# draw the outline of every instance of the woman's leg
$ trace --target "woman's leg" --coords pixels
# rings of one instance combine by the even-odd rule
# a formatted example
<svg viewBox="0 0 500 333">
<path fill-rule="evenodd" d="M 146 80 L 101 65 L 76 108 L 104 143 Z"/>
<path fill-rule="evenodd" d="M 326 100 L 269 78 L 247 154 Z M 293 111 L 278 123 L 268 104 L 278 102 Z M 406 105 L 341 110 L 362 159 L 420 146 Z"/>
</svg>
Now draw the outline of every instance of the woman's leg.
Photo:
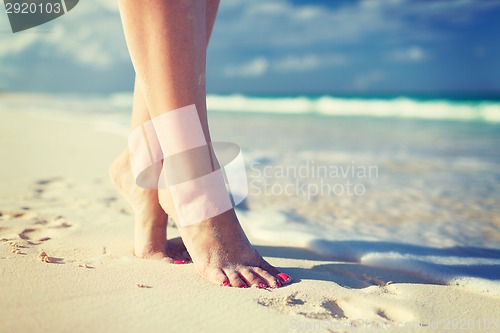
<svg viewBox="0 0 500 333">
<path fill-rule="evenodd" d="M 149 190 L 140 188 L 136 185 L 131 172 L 129 152 L 126 148 L 115 160 L 110 168 L 110 174 L 113 181 L 118 190 L 125 196 L 134 210 L 135 220 L 135 241 L 134 252 L 137 257 L 147 258 L 164 259 L 170 262 L 181 259 L 183 259 L 182 253 L 183 251 L 182 247 L 167 244 L 166 239 L 166 228 L 168 217 L 159 204 L 158 193 L 156 190 Z M 145 100 L 136 80 L 134 87 L 134 100 L 131 121 L 131 128 L 132 130 L 151 119 Z M 207 32 L 206 45 L 208 46 L 209 39 L 213 28 L 219 4 L 219 0 L 206 0 L 206 26 Z"/>
<path fill-rule="evenodd" d="M 206 141 L 210 141 L 206 111 L 205 72 L 206 51 L 205 42 L 207 34 L 206 21 L 207 8 L 204 2 L 193 0 L 173 1 L 151 0 L 120 0 L 120 10 L 128 47 L 140 85 L 151 116 L 155 117 L 184 106 L 195 104 L 205 137 Z M 237 219 L 233 209 L 194 226 L 178 228 L 180 233 L 198 271 L 201 275 L 215 283 L 239 287 L 256 286 L 268 286 L 275 287 L 280 285 L 278 278 L 289 280 L 285 275 L 278 276 L 279 272 L 262 259 L 248 241 Z M 168 211 L 172 204 L 162 201 L 162 205 Z"/>
<path fill-rule="evenodd" d="M 139 257 L 144 258 L 159 259 L 171 262 L 182 259 L 182 255 L 177 252 L 169 251 L 166 241 L 166 228 L 168 216 L 158 203 L 158 191 L 142 188 L 136 185 L 130 165 L 129 151 L 127 149 L 119 155 L 112 164 L 109 171 L 111 179 L 118 191 L 124 195 L 133 209 L 135 225 L 134 226 L 134 254 Z M 149 113 L 136 83 L 134 91 L 134 99 L 132 121 L 132 128 L 135 128 L 144 122 L 149 120 Z"/>
<path fill-rule="evenodd" d="M 144 95 L 151 117 L 157 116 L 169 111 L 195 103 L 201 116 L 206 114 L 205 100 L 205 81 L 203 75 L 205 71 L 206 39 L 206 33 L 205 2 L 193 0 L 174 1 L 156 0 L 119 0 L 120 10 L 127 43 L 134 67 Z"/>
</svg>

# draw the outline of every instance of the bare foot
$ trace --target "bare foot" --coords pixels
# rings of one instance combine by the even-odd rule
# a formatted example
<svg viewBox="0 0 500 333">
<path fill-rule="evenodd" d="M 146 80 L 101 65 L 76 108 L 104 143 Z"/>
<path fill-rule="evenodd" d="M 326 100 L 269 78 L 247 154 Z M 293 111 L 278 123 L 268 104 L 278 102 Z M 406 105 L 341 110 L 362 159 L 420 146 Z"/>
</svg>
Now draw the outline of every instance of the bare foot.
<svg viewBox="0 0 500 333">
<path fill-rule="evenodd" d="M 135 240 L 134 253 L 137 257 L 153 259 L 158 259 L 177 264 L 185 263 L 190 260 L 183 254 L 186 250 L 181 242 L 168 244 L 166 240 L 166 229 L 168 216 L 161 207 L 158 201 L 158 191 L 145 189 L 139 187 L 135 184 L 130 165 L 128 148 L 115 159 L 109 169 L 109 175 L 115 187 L 127 200 L 133 209 L 135 217 Z"/>
<path fill-rule="evenodd" d="M 252 287 L 264 288 L 268 287 L 275 288 L 291 282 L 291 278 L 287 275 L 282 273 L 265 261 L 262 257 L 250 243 L 240 225 L 233 209 L 216 217 L 195 225 L 184 227 L 178 227 L 180 234 L 198 272 L 201 276 L 216 284 L 243 288 Z M 159 190 L 160 202 L 167 212 L 173 207 L 170 195 L 166 190 Z"/>
</svg>

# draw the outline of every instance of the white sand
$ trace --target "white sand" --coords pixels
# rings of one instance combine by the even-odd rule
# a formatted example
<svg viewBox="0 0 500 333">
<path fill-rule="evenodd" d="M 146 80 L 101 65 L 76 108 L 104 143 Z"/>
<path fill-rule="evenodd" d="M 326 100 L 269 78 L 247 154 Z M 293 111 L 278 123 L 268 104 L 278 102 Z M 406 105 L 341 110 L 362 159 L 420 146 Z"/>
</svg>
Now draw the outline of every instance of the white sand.
<svg viewBox="0 0 500 333">
<path fill-rule="evenodd" d="M 214 286 L 197 276 L 192 265 L 169 265 L 161 262 L 138 259 L 131 255 L 133 221 L 126 203 L 113 189 L 106 176 L 107 166 L 125 144 L 122 137 L 95 132 L 88 117 L 54 115 L 50 117 L 0 109 L 0 240 L 0 332 L 252 332 L 323 331 L 327 332 L 414 331 L 469 332 L 498 331 L 500 316 L 500 298 L 454 286 L 433 285 L 410 276 L 402 277 L 398 272 L 346 262 L 331 262 L 303 250 L 268 244 L 257 244 L 265 258 L 297 280 L 292 285 L 276 290 L 240 289 Z M 52 259 L 53 263 L 43 263 L 37 257 L 43 249 Z M 417 329 L 391 329 L 406 323 Z M 176 237 L 176 230 L 169 227 L 169 237 Z M 12 253 L 13 246 L 9 242 L 17 244 L 19 253 Z M 148 288 L 138 288 L 139 283 Z"/>
</svg>

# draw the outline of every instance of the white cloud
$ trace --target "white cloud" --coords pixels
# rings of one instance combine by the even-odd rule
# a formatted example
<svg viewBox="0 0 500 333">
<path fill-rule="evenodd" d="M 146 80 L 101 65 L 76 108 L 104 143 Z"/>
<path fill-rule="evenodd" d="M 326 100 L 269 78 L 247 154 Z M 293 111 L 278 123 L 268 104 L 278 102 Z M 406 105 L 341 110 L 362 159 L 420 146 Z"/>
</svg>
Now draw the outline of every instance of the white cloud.
<svg viewBox="0 0 500 333">
<path fill-rule="evenodd" d="M 435 28 L 434 22 L 449 24 L 465 24 L 478 13 L 500 5 L 500 0 L 477 1 L 471 0 L 426 1 L 394 0 L 371 0 L 332 2 L 333 6 L 319 5 L 314 2 L 298 5 L 289 0 L 222 0 L 210 48 L 211 70 L 218 75 L 229 77 L 260 77 L 273 74 L 285 75 L 294 72 L 312 72 L 349 64 L 359 65 L 361 61 L 373 61 L 373 55 L 383 54 L 383 49 L 395 51 L 386 54 L 386 59 L 410 62 L 424 61 L 432 57 L 437 59 L 439 54 L 432 49 L 428 41 L 447 38 L 453 42 L 453 29 L 440 30 Z M 78 6 L 63 17 L 29 32 L 16 34 L 0 33 L 0 66 L 9 67 L 22 71 L 24 62 L 30 62 L 43 70 L 42 66 L 49 66 L 47 60 L 67 59 L 69 64 L 77 64 L 75 71 L 107 69 L 111 67 L 130 70 L 130 63 L 119 16 L 117 1 L 103 0 L 87 0 L 79 2 Z M 383 73 L 378 75 L 372 73 L 355 77 L 353 84 L 361 90 L 384 79 Z M 6 15 L 0 15 L 0 27 L 7 26 Z M 403 45 L 417 45 L 407 48 L 399 48 Z M 367 53 L 372 59 L 362 59 Z M 348 82 L 354 78 L 349 72 Z M 370 68 L 380 66 L 371 63 Z M 368 45 L 376 44 L 373 50 Z"/>
<path fill-rule="evenodd" d="M 339 54 L 327 54 L 325 55 L 309 54 L 299 56 L 295 55 L 290 55 L 273 59 L 262 57 L 257 57 L 249 61 L 236 65 L 229 65 L 225 67 L 224 72 L 227 77 L 259 77 L 272 72 L 288 73 L 293 72 L 305 72 L 314 70 L 323 69 L 334 66 L 338 66 L 348 63 L 345 57 Z"/>
<path fill-rule="evenodd" d="M 215 34 L 221 37 L 225 45 L 235 45 L 251 48 L 257 46 L 275 48 L 293 48 L 311 45 L 328 45 L 325 43 L 350 43 L 383 32 L 400 31 L 402 23 L 397 16 L 389 17 L 384 16 L 384 7 L 371 8 L 360 3 L 352 2 L 352 5 L 335 8 L 322 7 L 311 5 L 296 6 L 285 0 L 249 0 L 239 2 L 237 10 L 232 6 L 226 7 L 222 1 L 218 22 L 215 28 Z M 218 44 L 217 38 L 214 38 L 216 48 Z"/>
<path fill-rule="evenodd" d="M 273 63 L 273 69 L 279 72 L 301 72 L 322 69 L 334 66 L 339 66 L 348 63 L 345 57 L 339 54 L 330 54 L 322 55 L 310 54 L 306 54 L 308 55 L 300 56 L 291 55 L 280 59 L 276 59 Z"/>
<path fill-rule="evenodd" d="M 262 57 L 258 57 L 246 63 L 239 65 L 230 65 L 225 68 L 225 75 L 231 77 L 256 77 L 263 76 L 267 71 L 269 67 L 269 63 L 267 59 Z"/>
<path fill-rule="evenodd" d="M 410 15 L 419 17 L 423 19 L 444 21 L 452 23 L 465 23 L 471 20 L 477 12 L 487 10 L 491 8 L 500 6 L 500 0 L 476 1 L 478 0 L 458 0 L 436 1 L 421 1 L 399 0 L 400 4 L 398 9 L 403 16 L 407 16 Z"/>
<path fill-rule="evenodd" d="M 266 47 L 274 50 L 283 48 L 290 49 L 313 46 L 326 48 L 336 45 L 350 45 L 382 37 L 409 43 L 415 43 L 419 41 L 446 38 L 453 33 L 436 30 L 431 23 L 437 21 L 461 24 L 474 17 L 476 13 L 500 4 L 500 0 L 482 1 L 460 0 L 439 1 L 377 0 L 352 1 L 331 7 L 312 4 L 298 6 L 287 0 L 239 0 L 227 5 L 222 1 L 215 31 L 214 48 L 223 47 L 225 51 L 230 47 L 245 48 Z"/>
<path fill-rule="evenodd" d="M 36 42 L 37 38 L 38 38 L 36 34 L 32 34 L 12 35 L 5 33 L 3 37 L 2 43 L 0 45 L 0 57 L 17 54 L 23 51 L 32 44 Z M 13 37 L 16 36 L 16 38 Z"/>
<path fill-rule="evenodd" d="M 0 34 L 0 58 L 7 56 L 12 56 L 27 52 L 31 53 L 33 59 L 65 57 L 71 59 L 77 63 L 94 68 L 103 68 L 120 61 L 128 60 L 128 53 L 125 44 L 116 1 L 94 0 L 82 1 L 72 10 L 63 16 L 51 22 L 24 32 L 13 34 L 8 33 Z"/>
<path fill-rule="evenodd" d="M 407 62 L 420 62 L 426 60 L 428 57 L 427 53 L 420 47 L 418 46 L 412 46 L 405 49 L 396 50 L 389 54 L 389 58 L 396 61 Z"/>
<path fill-rule="evenodd" d="M 381 70 L 374 70 L 367 73 L 364 73 L 359 75 L 355 77 L 353 84 L 355 89 L 362 90 L 364 90 L 375 84 L 380 82 L 384 80 L 385 76 L 385 73 Z"/>
</svg>

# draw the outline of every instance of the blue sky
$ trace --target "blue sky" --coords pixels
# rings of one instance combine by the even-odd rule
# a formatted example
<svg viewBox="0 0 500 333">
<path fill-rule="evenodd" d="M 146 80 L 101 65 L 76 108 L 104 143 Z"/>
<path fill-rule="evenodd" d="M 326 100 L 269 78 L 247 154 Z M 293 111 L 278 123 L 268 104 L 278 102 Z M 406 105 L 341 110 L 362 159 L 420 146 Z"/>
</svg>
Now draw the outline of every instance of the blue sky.
<svg viewBox="0 0 500 333">
<path fill-rule="evenodd" d="M 500 0 L 439 0 L 433 1 L 383 0 L 222 0 L 218 19 L 209 49 L 207 81 L 209 93 L 292 94 L 301 93 L 359 94 L 500 94 Z M 17 91 L 81 92 L 101 93 L 131 91 L 134 76 L 123 37 L 116 1 L 104 0 L 82 0 L 75 9 L 57 20 L 26 32 L 11 34 L 6 13 L 0 11 L 0 90 Z"/>
</svg>

